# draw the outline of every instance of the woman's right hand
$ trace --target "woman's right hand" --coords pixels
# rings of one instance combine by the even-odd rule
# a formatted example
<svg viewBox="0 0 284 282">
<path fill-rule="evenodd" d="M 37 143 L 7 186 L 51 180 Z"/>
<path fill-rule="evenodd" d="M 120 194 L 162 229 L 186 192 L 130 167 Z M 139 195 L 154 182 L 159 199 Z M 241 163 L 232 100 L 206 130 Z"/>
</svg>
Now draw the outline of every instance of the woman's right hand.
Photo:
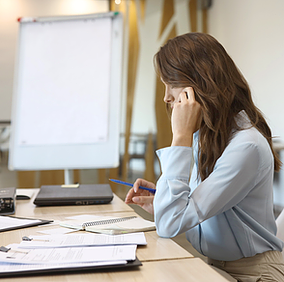
<svg viewBox="0 0 284 282">
<path fill-rule="evenodd" d="M 183 90 L 179 95 L 178 102 L 174 103 L 171 120 L 172 130 L 173 133 L 172 146 L 187 146 L 192 147 L 193 133 L 199 129 L 201 117 L 201 107 L 199 103 L 195 100 L 195 96 L 194 91 L 192 87 L 188 87 L 183 89 Z"/>
<path fill-rule="evenodd" d="M 128 192 L 125 199 L 125 203 L 128 204 L 136 204 L 138 205 L 151 214 L 154 214 L 153 202 L 154 198 L 154 194 L 153 194 L 146 190 L 140 189 L 139 190 L 139 186 L 143 186 L 149 188 L 155 189 L 156 187 L 154 183 L 138 178 L 133 185 L 133 186 Z"/>
</svg>

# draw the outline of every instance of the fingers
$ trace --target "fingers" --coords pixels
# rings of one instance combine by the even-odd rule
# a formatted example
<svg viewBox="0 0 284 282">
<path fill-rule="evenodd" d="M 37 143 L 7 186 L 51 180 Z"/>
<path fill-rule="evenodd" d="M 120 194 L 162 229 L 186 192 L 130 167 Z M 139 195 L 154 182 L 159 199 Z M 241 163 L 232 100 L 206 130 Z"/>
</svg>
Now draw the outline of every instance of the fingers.
<svg viewBox="0 0 284 282">
<path fill-rule="evenodd" d="M 134 188 L 131 188 L 128 192 L 125 198 L 125 203 L 130 204 L 128 203 L 132 202 L 132 199 L 135 193 L 134 190 Z"/>
<path fill-rule="evenodd" d="M 191 100 L 195 101 L 195 95 L 194 91 L 192 87 L 187 87 L 186 89 L 187 95 L 189 100 Z"/>
<path fill-rule="evenodd" d="M 125 198 L 125 203 L 128 204 L 135 204 L 139 206 L 149 213 L 154 215 L 154 208 L 153 203 L 154 199 L 154 195 L 148 191 L 143 189 L 139 189 L 139 186 L 143 186 L 149 188 L 155 189 L 156 187 L 154 183 L 138 178 L 140 179 L 137 179 L 133 185 L 133 186 L 128 192 Z"/>
<path fill-rule="evenodd" d="M 132 201 L 136 204 L 142 205 L 143 204 L 153 204 L 154 196 L 136 196 L 132 198 Z"/>
<path fill-rule="evenodd" d="M 139 178 L 134 182 L 133 187 L 135 192 L 137 193 L 139 189 L 139 186 L 143 186 L 149 188 L 155 189 L 155 184 L 153 183 L 140 178 Z"/>
<path fill-rule="evenodd" d="M 186 89 L 185 87 L 181 93 L 180 92 L 180 97 L 179 97 L 181 102 L 184 102 L 188 100 L 195 101 L 195 96 L 194 91 L 192 87 L 186 87 Z"/>
<path fill-rule="evenodd" d="M 128 192 L 125 198 L 125 203 L 129 204 L 134 202 L 133 199 L 135 197 L 143 197 L 145 198 L 150 197 L 154 197 L 154 196 L 151 192 L 141 189 L 137 188 L 137 192 L 136 193 L 133 186 Z M 153 187 L 148 187 L 151 188 Z"/>
<path fill-rule="evenodd" d="M 156 187 L 154 183 L 150 182 L 140 178 L 139 178 L 134 182 L 133 186 L 128 192 L 125 198 L 125 203 L 130 204 L 136 203 L 137 205 L 139 201 L 139 204 L 150 203 L 154 202 L 153 201 L 154 195 L 150 193 L 150 192 L 143 189 L 139 189 L 139 186 L 143 186 L 149 188 L 155 189 Z"/>
</svg>

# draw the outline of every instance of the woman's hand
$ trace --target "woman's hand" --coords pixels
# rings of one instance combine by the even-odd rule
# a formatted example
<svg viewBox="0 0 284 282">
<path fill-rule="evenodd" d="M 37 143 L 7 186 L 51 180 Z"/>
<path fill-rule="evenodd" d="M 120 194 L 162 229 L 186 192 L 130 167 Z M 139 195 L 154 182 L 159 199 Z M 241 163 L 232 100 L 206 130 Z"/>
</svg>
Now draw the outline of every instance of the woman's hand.
<svg viewBox="0 0 284 282">
<path fill-rule="evenodd" d="M 195 99 L 194 91 L 192 87 L 187 87 L 180 93 L 178 102 L 175 103 L 173 107 L 172 115 L 171 119 L 173 138 L 172 142 L 172 146 L 187 146 L 191 147 L 192 145 L 193 133 L 199 129 L 200 123 L 201 106 Z"/>
<path fill-rule="evenodd" d="M 154 210 L 153 205 L 154 195 L 148 191 L 141 189 L 139 189 L 139 186 L 143 186 L 149 188 L 155 189 L 155 184 L 151 182 L 138 178 L 133 185 L 133 187 L 129 190 L 127 196 L 126 194 L 125 203 L 128 204 L 136 204 L 138 205 L 151 214 L 154 214 Z"/>
</svg>

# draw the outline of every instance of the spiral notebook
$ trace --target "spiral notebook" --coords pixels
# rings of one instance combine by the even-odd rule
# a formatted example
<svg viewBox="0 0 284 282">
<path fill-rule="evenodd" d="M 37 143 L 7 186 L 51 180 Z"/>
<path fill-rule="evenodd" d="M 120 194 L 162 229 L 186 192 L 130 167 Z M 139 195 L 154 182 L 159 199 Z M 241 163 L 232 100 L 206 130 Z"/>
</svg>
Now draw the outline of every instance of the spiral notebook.
<svg viewBox="0 0 284 282">
<path fill-rule="evenodd" d="M 136 216 L 131 216 L 127 217 L 103 217 L 95 218 L 92 220 L 84 222 L 74 221 L 69 221 L 61 222 L 60 225 L 64 227 L 72 228 L 73 229 L 106 234 L 120 234 L 138 232 L 156 230 L 155 223 Z"/>
</svg>

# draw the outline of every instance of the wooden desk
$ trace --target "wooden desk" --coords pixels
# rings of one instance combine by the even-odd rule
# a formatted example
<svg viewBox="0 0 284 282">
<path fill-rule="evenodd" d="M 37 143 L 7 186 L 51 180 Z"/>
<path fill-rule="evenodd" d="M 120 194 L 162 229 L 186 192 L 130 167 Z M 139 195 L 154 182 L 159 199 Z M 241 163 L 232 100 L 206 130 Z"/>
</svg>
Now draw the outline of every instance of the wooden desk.
<svg viewBox="0 0 284 282">
<path fill-rule="evenodd" d="M 139 246 L 137 249 L 137 256 L 143 265 L 138 268 L 118 271 L 66 274 L 43 276 L 12 278 L 1 279 L 1 281 L 35 281 L 102 281 L 161 281 L 165 282 L 170 281 L 199 281 L 222 282 L 227 280 L 220 275 L 203 261 L 197 258 L 193 258 L 191 254 L 170 239 L 160 238 L 155 231 L 145 232 L 147 242 L 147 246 Z M 33 198 L 30 200 L 18 200 L 16 203 L 16 216 L 28 217 L 46 219 L 52 219 L 56 221 L 65 219 L 65 217 L 80 214 L 93 214 L 97 215 L 113 213 L 116 217 L 123 215 L 128 216 L 136 213 L 132 209 L 116 196 L 110 205 L 80 206 L 50 207 L 36 207 L 33 203 Z M 0 239 L 1 245 L 6 245 L 12 243 L 17 243 L 21 241 L 22 236 L 38 234 L 37 231 L 47 229 L 52 229 L 58 227 L 57 225 L 45 225 L 28 228 L 9 231 L 0 233 Z"/>
</svg>

